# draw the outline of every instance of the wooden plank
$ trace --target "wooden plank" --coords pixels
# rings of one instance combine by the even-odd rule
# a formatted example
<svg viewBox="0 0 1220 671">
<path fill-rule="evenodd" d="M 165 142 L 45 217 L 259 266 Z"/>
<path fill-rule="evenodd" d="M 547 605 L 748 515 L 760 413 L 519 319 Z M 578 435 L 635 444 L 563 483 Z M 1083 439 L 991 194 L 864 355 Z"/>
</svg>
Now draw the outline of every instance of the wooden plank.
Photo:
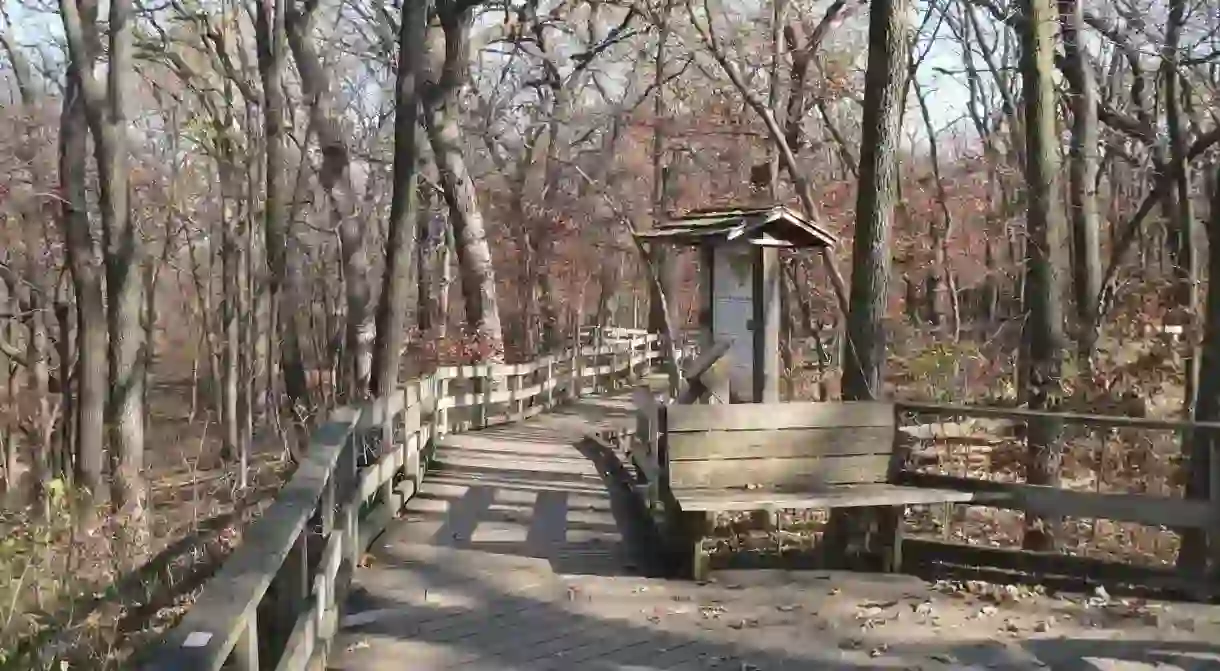
<svg viewBox="0 0 1220 671">
<path fill-rule="evenodd" d="M 1061 420 L 1066 423 L 1087 425 L 1096 427 L 1135 428 L 1154 430 L 1182 430 L 1203 429 L 1211 431 L 1220 431 L 1220 422 L 1192 422 L 1180 420 L 1165 420 L 1129 417 L 1036 411 L 1018 408 L 1002 408 L 905 402 L 900 401 L 894 404 L 897 411 L 917 414 L 947 416 L 986 417 L 1022 421 L 1039 418 L 1049 418 Z"/>
<path fill-rule="evenodd" d="M 746 459 L 670 462 L 668 466 L 670 486 L 674 488 L 709 487 L 741 487 L 758 486 L 784 489 L 830 485 L 875 483 L 885 481 L 889 455 L 861 455 L 849 457 Z"/>
<path fill-rule="evenodd" d="M 894 427 L 893 404 L 877 402 L 843 402 L 839 403 L 801 403 L 739 404 L 723 406 L 684 405 L 671 407 L 665 428 L 670 432 L 699 431 L 742 431 L 764 429 L 843 427 Z"/>
<path fill-rule="evenodd" d="M 1069 490 L 1045 486 L 989 481 L 934 474 L 903 472 L 898 479 L 900 483 L 913 486 L 955 489 L 965 491 L 1007 495 L 987 504 L 1049 517 L 1067 516 L 1081 518 L 1097 518 L 1176 528 L 1199 528 L 1210 529 L 1216 526 L 1216 517 L 1207 501 L 1177 499 L 1134 494 L 1112 494 Z"/>
<path fill-rule="evenodd" d="M 786 492 L 763 489 L 754 490 L 704 489 L 676 489 L 671 491 L 683 510 L 724 511 L 776 510 L 933 504 L 947 502 L 967 502 L 998 496 L 943 489 L 930 489 L 883 484 L 839 486 L 806 492 Z"/>
<path fill-rule="evenodd" d="M 754 245 L 752 251 L 754 259 L 752 271 L 752 289 L 754 297 L 753 312 L 753 365 L 752 398 L 755 402 L 776 403 L 780 402 L 779 385 L 781 375 L 780 360 L 780 269 L 778 251 L 772 247 Z"/>
<path fill-rule="evenodd" d="M 889 427 L 854 427 L 848 429 L 834 428 L 786 429 L 726 432 L 720 431 L 701 433 L 672 433 L 669 438 L 669 457 L 671 461 L 721 459 L 743 459 L 862 455 L 871 454 L 890 454 L 893 450 L 893 429 Z"/>
</svg>

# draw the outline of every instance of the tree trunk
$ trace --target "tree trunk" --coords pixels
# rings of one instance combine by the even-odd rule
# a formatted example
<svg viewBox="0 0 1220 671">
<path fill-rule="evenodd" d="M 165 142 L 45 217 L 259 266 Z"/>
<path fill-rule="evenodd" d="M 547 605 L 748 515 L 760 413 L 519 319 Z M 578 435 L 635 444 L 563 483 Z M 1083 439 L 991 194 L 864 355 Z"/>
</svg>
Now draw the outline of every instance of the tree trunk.
<svg viewBox="0 0 1220 671">
<path fill-rule="evenodd" d="M 1100 224 L 1096 198 L 1099 163 L 1099 134 L 1097 112 L 1097 94 L 1092 67 L 1087 61 L 1081 40 L 1084 33 L 1084 13 L 1081 0 L 1058 0 L 1065 56 L 1064 72 L 1071 88 L 1072 121 L 1069 178 L 1069 210 L 1071 215 L 1073 284 L 1077 315 L 1077 342 L 1082 364 L 1088 367 L 1097 342 L 1099 326 L 1097 311 L 1102 275 L 1100 252 Z"/>
<path fill-rule="evenodd" d="M 670 32 L 670 23 L 674 0 L 665 0 L 658 29 L 658 41 L 654 59 L 653 100 L 653 117 L 654 123 L 651 147 L 652 173 L 652 215 L 654 227 L 664 220 L 670 192 L 669 183 L 670 172 L 666 162 L 667 150 L 665 80 L 666 47 Z M 649 310 L 647 327 L 650 332 L 661 334 L 663 352 L 672 354 L 676 352 L 676 337 L 675 316 L 670 304 L 678 289 L 676 255 L 662 244 L 651 244 L 644 261 L 651 273 L 655 273 L 656 281 L 649 282 Z M 677 360 L 668 362 L 670 388 L 677 391 L 679 383 Z M 711 343 L 703 343 L 710 347 Z"/>
<path fill-rule="evenodd" d="M 1220 277 L 1220 163 L 1213 168 L 1214 174 L 1209 195 L 1211 207 L 1207 222 L 1208 248 L 1208 282 L 1205 303 L 1199 385 L 1195 417 L 1200 422 L 1220 422 L 1220 282 L 1214 279 Z M 1217 464 L 1213 461 L 1212 452 L 1220 438 L 1214 430 L 1198 430 L 1190 441 L 1194 449 L 1191 455 L 1187 493 L 1205 499 L 1210 489 L 1211 475 Z M 1197 569 L 1206 558 L 1206 536 L 1189 540 L 1193 547 L 1187 548 L 1187 535 L 1179 552 L 1179 565 Z M 1212 574 L 1220 568 L 1215 562 L 1220 549 L 1214 547 L 1210 550 L 1213 557 Z"/>
<path fill-rule="evenodd" d="M 850 306 L 846 320 L 847 339 L 843 371 L 842 394 L 844 400 L 875 400 L 884 396 L 883 379 L 887 345 L 885 322 L 891 270 L 893 223 L 897 201 L 898 155 L 908 68 L 908 0 L 875 0 L 871 7 L 869 27 L 869 47 L 860 155 L 860 178 L 857 195 Z M 825 538 L 845 543 L 847 529 L 858 528 L 851 511 L 833 510 Z M 840 553 L 846 548 L 834 547 L 833 552 Z"/>
<path fill-rule="evenodd" d="M 217 158 L 221 203 L 221 253 L 222 276 L 221 329 L 223 336 L 222 374 L 219 411 L 222 423 L 222 457 L 227 461 L 238 459 L 240 454 L 241 431 L 238 413 L 238 401 L 240 354 L 237 302 L 239 253 L 235 232 L 237 224 L 232 204 L 236 199 L 235 189 L 236 170 L 232 148 L 227 132 L 232 126 L 232 119 L 226 119 L 224 130 L 219 133 L 222 148 Z"/>
<path fill-rule="evenodd" d="M 468 327 L 477 342 L 476 346 L 481 359 L 495 361 L 503 360 L 504 343 L 500 316 L 496 298 L 495 272 L 474 184 L 465 164 L 461 131 L 459 124 L 461 87 L 467 77 L 468 45 L 473 9 L 457 9 L 451 0 L 447 0 L 438 7 L 444 38 L 444 64 L 437 80 L 424 83 L 425 123 L 441 179 L 442 188 L 451 214 L 450 220 L 454 232 Z M 428 48 L 435 50 L 440 46 L 432 42 Z"/>
<path fill-rule="evenodd" d="M 373 328 L 371 316 L 372 295 L 370 266 L 365 237 L 366 224 L 357 218 L 354 188 L 350 177 L 350 151 L 345 141 L 340 122 L 334 113 L 329 77 L 309 39 L 316 3 L 306 3 L 304 13 L 292 12 L 287 27 L 287 37 L 300 74 L 303 93 L 310 103 L 311 119 L 310 124 L 317 136 L 323 161 L 317 178 L 327 195 L 332 224 L 339 230 L 347 315 L 344 333 L 344 358 L 341 363 L 340 394 L 348 401 L 364 397 L 368 392 L 372 362 Z"/>
<path fill-rule="evenodd" d="M 285 391 L 292 410 L 300 420 L 300 413 L 311 414 L 311 403 L 301 348 L 299 274 L 291 272 L 287 260 L 287 249 L 291 235 L 291 220 L 288 210 L 286 135 L 285 105 L 282 84 L 285 54 L 286 28 L 285 0 L 261 0 L 256 15 L 256 35 L 264 101 L 265 175 L 266 187 L 264 221 L 267 260 L 269 269 L 268 292 L 270 322 L 269 335 L 273 344 L 278 344 Z M 294 437 L 297 446 L 304 446 L 306 438 L 303 433 Z"/>
<path fill-rule="evenodd" d="M 376 338 L 373 354 L 373 395 L 378 398 L 386 398 L 397 386 L 400 356 L 406 336 L 407 314 L 412 279 L 410 269 L 413 262 L 417 208 L 418 136 L 418 115 L 417 76 L 421 67 L 427 28 L 428 2 L 407 2 L 402 5 L 400 28 L 400 46 L 397 76 L 392 201 L 385 255 L 386 261 L 376 319 Z"/>
<path fill-rule="evenodd" d="M 79 373 L 77 384 L 74 459 L 74 483 L 78 490 L 88 495 L 83 504 L 91 509 L 103 499 L 103 467 L 105 435 L 106 369 L 106 319 L 100 259 L 96 253 L 87 210 L 86 177 L 88 126 L 80 80 L 80 69 L 91 64 L 70 59 L 61 115 L 59 146 L 59 169 L 62 197 L 61 225 L 66 243 L 66 256 L 74 287 L 77 322 L 77 345 Z M 89 525 L 92 510 L 81 510 L 78 520 Z M 97 8 L 81 8 L 86 20 L 93 20 Z"/>
<path fill-rule="evenodd" d="M 1187 87 L 1179 68 L 1180 42 L 1188 8 L 1185 0 L 1170 0 L 1163 68 L 1165 99 L 1164 104 L 1169 140 L 1169 173 L 1174 185 L 1171 206 L 1170 234 L 1176 258 L 1174 269 L 1176 308 L 1184 313 L 1185 378 L 1184 418 L 1190 420 L 1196 415 L 1201 352 L 1196 344 L 1198 328 L 1196 318 L 1200 310 L 1198 293 L 1195 286 L 1199 252 L 1195 240 L 1196 225 L 1191 190 L 1191 168 L 1188 156 L 1187 119 L 1181 102 Z M 1183 432 L 1182 450 L 1189 468 L 1185 494 L 1190 499 L 1207 499 L 1209 486 L 1210 441 L 1195 441 L 1193 433 Z M 1207 565 L 1207 535 L 1202 529 L 1189 529 L 1182 532 L 1182 543 L 1177 559 L 1178 567 L 1201 577 Z M 1210 282 L 1220 282 L 1220 275 L 1212 275 Z"/>
<path fill-rule="evenodd" d="M 860 157 L 860 179 L 857 196 L 850 308 L 847 321 L 848 342 L 843 377 L 844 400 L 873 400 L 883 396 L 882 378 L 886 355 L 885 314 L 888 296 L 898 163 L 897 159 L 903 110 L 901 106 L 907 79 L 907 20 L 908 4 L 907 0 L 877 0 L 871 7 L 869 29 L 870 39 Z"/>
<path fill-rule="evenodd" d="M 940 294 L 945 293 L 950 321 L 949 325 L 952 341 L 959 342 L 961 333 L 961 319 L 957 284 L 949 258 L 949 242 L 953 232 L 953 218 L 942 172 L 935 128 L 925 94 L 917 81 L 912 81 L 924 125 L 929 138 L 929 155 L 936 184 L 936 198 L 940 211 L 939 222 L 935 217 L 930 224 L 934 260 L 929 273 L 928 300 L 929 312 L 934 318 L 930 321 L 935 328 L 940 326 L 941 303 Z"/>
<path fill-rule="evenodd" d="M 1056 131 L 1055 91 L 1053 77 L 1054 35 L 1056 12 L 1051 0 L 1023 0 L 1025 19 L 1018 28 L 1021 36 L 1021 63 L 1026 141 L 1025 162 L 1028 199 L 1025 289 L 1025 305 L 1028 316 L 1023 329 L 1024 381 L 1030 410 L 1055 410 L 1062 401 L 1062 309 L 1054 249 L 1061 241 L 1061 224 L 1056 206 L 1058 135 Z M 1028 450 L 1027 479 L 1030 484 L 1058 486 L 1062 456 L 1062 421 L 1046 418 L 1029 421 L 1027 444 Z M 1043 519 L 1027 514 L 1024 544 L 1027 549 L 1048 550 L 1054 549 L 1056 530 L 1061 520 Z"/>
<path fill-rule="evenodd" d="M 76 444 L 77 408 L 79 371 L 72 322 L 73 311 L 70 306 L 71 297 L 66 286 L 62 281 L 57 289 L 56 301 L 54 306 L 57 325 L 57 352 L 59 364 L 58 379 L 60 398 L 60 425 L 59 448 L 54 464 L 54 477 L 62 478 L 69 484 L 72 480 L 73 456 Z"/>
<path fill-rule="evenodd" d="M 4 326 L 0 331 L 0 342 L 7 346 L 0 350 L 4 357 L 0 358 L 0 381 L 3 385 L 2 394 L 3 401 L 0 405 L 0 457 L 3 462 L 3 488 L 5 493 L 18 491 L 19 424 L 20 412 L 18 401 L 20 393 L 16 338 L 19 316 L 23 312 L 15 288 L 18 283 L 6 277 L 0 283 L 0 309 L 6 313 Z"/>
</svg>

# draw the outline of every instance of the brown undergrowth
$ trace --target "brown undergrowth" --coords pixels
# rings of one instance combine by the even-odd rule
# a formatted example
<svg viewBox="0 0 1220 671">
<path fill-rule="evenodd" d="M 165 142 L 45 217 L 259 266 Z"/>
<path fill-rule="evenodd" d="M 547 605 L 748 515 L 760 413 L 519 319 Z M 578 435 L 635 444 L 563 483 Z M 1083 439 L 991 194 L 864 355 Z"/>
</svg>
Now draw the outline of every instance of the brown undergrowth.
<svg viewBox="0 0 1220 671">
<path fill-rule="evenodd" d="M 191 420 L 180 389 L 170 384 L 152 396 L 148 464 L 149 497 L 147 547 L 136 549 L 140 567 L 128 571 L 133 550 L 120 540 L 130 536 L 106 510 L 95 511 L 95 518 L 105 520 L 82 531 L 77 530 L 63 482 L 53 482 L 47 502 L 36 507 L 7 509 L 0 514 L 0 662 L 0 669 L 70 671 L 124 669 L 128 657 L 178 619 L 205 580 L 213 574 L 240 540 L 243 528 L 265 508 L 286 475 L 290 464 L 280 449 L 256 438 L 246 487 L 241 489 L 237 465 L 222 462 L 216 428 L 205 418 Z"/>
<path fill-rule="evenodd" d="M 1060 409 L 1081 414 L 1145 416 L 1163 419 L 1180 419 L 1183 375 L 1178 341 L 1142 333 L 1107 333 L 1093 369 L 1087 376 L 1069 356 L 1064 366 L 1065 396 Z M 892 398 L 944 404 L 1019 407 L 1014 380 L 1015 359 L 1011 339 L 997 328 L 991 337 L 951 344 L 925 333 L 904 332 L 890 358 L 887 394 Z M 1079 491 L 1181 498 L 1188 465 L 1182 457 L 1180 436 L 1171 431 L 1140 429 L 1104 429 L 1068 423 L 1064 433 L 1061 487 Z M 1025 422 L 954 417 L 908 419 L 904 422 L 907 445 L 917 457 L 915 470 L 975 479 L 1019 483 L 1025 481 Z M 1070 518 L 1063 521 L 1058 533 L 1059 549 L 1064 554 L 1149 567 L 1173 566 L 1181 537 L 1174 529 L 1107 520 Z M 982 506 L 909 506 L 906 521 L 906 535 L 995 548 L 1021 548 L 1024 525 L 1023 513 Z M 764 523 L 757 515 L 723 516 L 718 522 L 719 548 L 724 551 L 783 554 L 814 549 L 827 517 L 826 511 L 785 511 Z M 820 398 L 826 388 L 839 389 L 834 368 L 820 374 L 814 366 L 798 367 L 793 385 L 796 398 Z"/>
</svg>

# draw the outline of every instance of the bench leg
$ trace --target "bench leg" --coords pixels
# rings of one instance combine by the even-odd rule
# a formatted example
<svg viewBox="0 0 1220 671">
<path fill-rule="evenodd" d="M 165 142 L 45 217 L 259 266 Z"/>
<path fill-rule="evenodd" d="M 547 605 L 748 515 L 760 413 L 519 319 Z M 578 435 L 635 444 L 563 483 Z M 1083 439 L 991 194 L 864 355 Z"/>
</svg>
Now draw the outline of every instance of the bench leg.
<svg viewBox="0 0 1220 671">
<path fill-rule="evenodd" d="M 878 523 L 878 533 L 881 541 L 882 565 L 883 572 L 892 573 L 899 573 L 902 568 L 902 547 L 905 506 L 900 505 L 887 507 L 880 511 Z"/>
<path fill-rule="evenodd" d="M 678 512 L 675 516 L 672 534 L 673 541 L 672 554 L 681 576 L 697 581 L 706 581 L 710 569 L 710 558 L 704 551 L 704 540 L 711 528 L 712 514 L 707 512 Z"/>
<path fill-rule="evenodd" d="M 824 568 L 832 570 L 845 569 L 847 562 L 847 550 L 851 533 L 851 523 L 847 516 L 852 512 L 844 509 L 832 509 L 824 529 L 821 545 L 821 555 Z"/>
</svg>

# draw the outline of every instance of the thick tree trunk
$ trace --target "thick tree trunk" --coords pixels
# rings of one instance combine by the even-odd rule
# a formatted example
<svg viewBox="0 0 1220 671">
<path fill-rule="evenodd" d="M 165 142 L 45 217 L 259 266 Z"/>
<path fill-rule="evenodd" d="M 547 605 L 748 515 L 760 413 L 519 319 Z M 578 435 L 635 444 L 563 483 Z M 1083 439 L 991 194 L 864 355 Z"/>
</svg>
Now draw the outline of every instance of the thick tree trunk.
<svg viewBox="0 0 1220 671">
<path fill-rule="evenodd" d="M 850 308 L 847 320 L 848 343 L 844 368 L 843 395 L 846 400 L 870 400 L 882 397 L 882 377 L 886 356 L 885 313 L 888 297 L 894 212 L 898 170 L 897 160 L 903 110 L 901 106 L 907 79 L 907 22 L 908 2 L 904 0 L 876 0 L 871 9 L 869 29 L 870 39 L 860 157 L 860 179 L 857 197 Z"/>
<path fill-rule="evenodd" d="M 340 122 L 335 115 L 329 78 L 310 40 L 315 3 L 306 3 L 305 13 L 292 12 L 287 26 L 288 40 L 300 73 L 303 92 L 310 105 L 312 127 L 317 136 L 322 154 L 322 164 L 317 178 L 327 195 L 332 223 L 339 230 L 347 315 L 344 333 L 344 358 L 340 365 L 341 395 L 348 400 L 362 398 L 367 394 L 371 375 L 373 338 L 371 273 L 365 237 L 366 224 L 356 217 L 355 196 L 350 174 L 350 151 L 345 141 Z"/>
<path fill-rule="evenodd" d="M 1185 0 L 1170 0 L 1163 70 L 1165 98 L 1164 104 L 1169 140 L 1169 172 L 1173 187 L 1169 236 L 1176 259 L 1174 270 L 1176 306 L 1186 317 L 1184 364 L 1186 381 L 1183 414 L 1187 420 L 1196 415 L 1201 352 L 1196 344 L 1197 323 L 1196 318 L 1200 310 L 1199 299 L 1195 284 L 1199 262 L 1199 251 L 1195 240 L 1196 226 L 1191 189 L 1192 172 L 1188 156 L 1187 119 L 1182 103 L 1187 85 L 1179 69 L 1180 43 L 1188 8 Z M 1190 470 L 1185 493 L 1187 498 L 1204 499 L 1208 498 L 1209 482 L 1210 441 L 1196 441 L 1192 433 L 1183 433 L 1182 451 Z M 1207 537 L 1202 529 L 1190 529 L 1183 532 L 1176 565 L 1196 575 L 1202 575 L 1207 565 Z M 1212 281 L 1220 282 L 1220 275 L 1211 275 Z"/>
<path fill-rule="evenodd" d="M 77 64 L 77 78 L 83 98 L 85 116 L 93 136 L 97 167 L 106 277 L 106 304 L 109 335 L 108 365 L 110 396 L 106 415 L 110 430 L 111 492 L 127 542 L 128 562 L 138 562 L 146 547 L 145 488 L 142 475 L 145 419 L 142 366 L 145 352 L 144 333 L 140 319 L 143 307 L 142 246 L 129 210 L 127 123 L 124 86 L 131 70 L 133 49 L 130 22 L 132 9 L 131 0 L 112 0 L 108 11 L 109 59 L 105 84 L 94 75 L 91 44 L 99 29 L 90 17 L 95 14 L 91 1 L 62 0 L 60 6 L 71 60 Z"/>
<path fill-rule="evenodd" d="M 860 178 L 857 195 L 850 306 L 846 320 L 847 333 L 843 371 L 842 396 L 844 400 L 876 400 L 884 395 L 883 380 L 887 343 L 885 323 L 892 255 L 891 245 L 897 201 L 898 153 L 908 73 L 908 0 L 874 0 L 871 9 L 869 27 L 869 47 L 860 155 Z M 856 526 L 849 510 L 835 510 L 832 514 L 825 537 L 845 543 L 847 530 Z M 846 548 L 832 548 L 837 553 Z"/>
<path fill-rule="evenodd" d="M 465 304 L 467 326 L 476 340 L 480 358 L 493 361 L 502 360 L 504 353 L 503 331 L 496 296 L 495 271 L 474 184 L 465 164 L 459 120 L 461 87 L 466 78 L 472 9 L 456 9 L 446 0 L 438 9 L 444 36 L 444 64 L 437 80 L 424 84 L 425 123 L 439 172 L 444 195 L 450 210 Z M 434 43 L 428 47 L 435 50 L 440 46 Z"/>
<path fill-rule="evenodd" d="M 1201 422 L 1220 422 L 1220 281 L 1208 281 L 1203 326 L 1203 345 L 1201 354 L 1199 384 L 1195 418 Z M 1190 441 L 1194 448 L 1189 465 L 1188 493 L 1202 499 L 1208 495 L 1213 471 L 1220 465 L 1213 460 L 1212 451 L 1220 441 L 1216 431 L 1197 430 Z M 1208 278 L 1220 278 L 1220 166 L 1216 166 L 1210 185 L 1210 213 L 1207 221 L 1208 247 Z M 1193 539 L 1188 535 L 1183 540 L 1183 545 L 1179 552 L 1179 565 L 1195 569 L 1199 568 L 1206 559 L 1206 537 Z M 1212 576 L 1220 569 L 1220 547 L 1212 547 Z M 1192 547 L 1187 548 L 1187 538 Z"/>
<path fill-rule="evenodd" d="M 400 47 L 397 76 L 392 201 L 385 255 L 386 261 L 376 319 L 376 339 L 373 352 L 373 395 L 378 398 L 388 397 L 397 386 L 400 356 L 406 336 L 407 316 L 411 286 L 411 265 L 414 261 L 414 252 L 417 206 L 418 146 L 418 114 L 417 77 L 421 67 L 427 27 L 428 2 L 407 2 L 402 5 L 400 28 Z"/>
<path fill-rule="evenodd" d="M 1028 199 L 1025 287 L 1024 291 L 1027 316 L 1023 330 L 1024 380 L 1030 410 L 1055 410 L 1062 401 L 1062 357 L 1063 347 L 1061 294 L 1055 262 L 1055 247 L 1062 241 L 1060 215 L 1056 206 L 1058 134 L 1056 130 L 1055 88 L 1053 78 L 1054 36 L 1057 14 L 1051 0 L 1023 0 L 1025 19 L 1019 27 L 1022 46 L 1021 54 L 1026 140 L 1025 162 Z M 1027 444 L 1028 448 L 1027 479 L 1030 484 L 1058 486 L 1062 456 L 1062 421 L 1046 418 L 1029 421 Z M 1027 549 L 1049 550 L 1054 548 L 1056 531 L 1060 521 L 1027 515 L 1024 544 Z"/>
</svg>

